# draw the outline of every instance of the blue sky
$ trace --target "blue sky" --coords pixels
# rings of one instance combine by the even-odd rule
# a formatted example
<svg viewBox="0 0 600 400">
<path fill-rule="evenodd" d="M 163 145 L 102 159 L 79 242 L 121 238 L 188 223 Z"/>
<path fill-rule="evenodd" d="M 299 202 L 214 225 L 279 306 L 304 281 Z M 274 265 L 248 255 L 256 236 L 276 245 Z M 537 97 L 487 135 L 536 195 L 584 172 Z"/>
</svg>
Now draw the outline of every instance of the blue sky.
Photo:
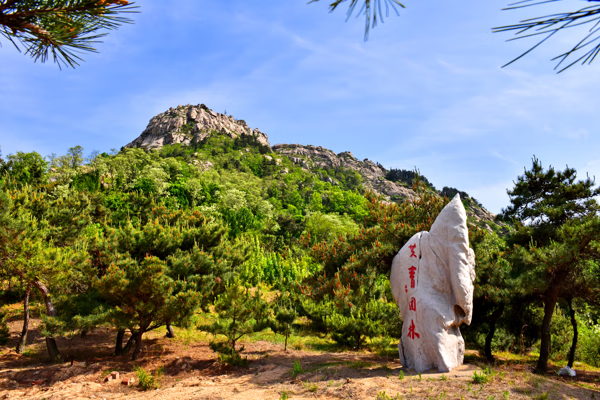
<svg viewBox="0 0 600 400">
<path fill-rule="evenodd" d="M 534 154 L 547 166 L 576 168 L 582 178 L 587 173 L 600 177 L 600 136 L 594 133 L 600 122 L 600 113 L 596 112 L 600 62 L 586 67 L 579 66 L 557 75 L 550 60 L 580 38 L 581 32 L 567 32 L 515 64 L 504 69 L 500 67 L 528 48 L 528 41 L 505 42 L 512 34 L 493 34 L 490 28 L 558 10 L 571 10 L 586 3 L 576 0 L 518 11 L 502 11 L 506 0 L 422 2 L 407 0 L 399 17 L 393 15 L 371 32 L 370 40 L 363 43 L 363 18 L 345 20 L 345 7 L 329 15 L 326 1 L 307 5 L 305 0 L 265 1 L 138 0 L 141 13 L 133 16 L 135 23 L 110 33 L 98 47 L 99 53 L 83 55 L 86 61 L 79 68 L 58 70 L 57 65 L 34 63 L 4 40 L 0 49 L 0 139 L 3 154 L 24 151 L 64 154 L 68 148 L 80 144 L 87 152 L 117 149 L 139 136 L 152 116 L 180 104 L 204 104 L 218 112 L 227 112 L 268 134 L 271 143 L 295 143 L 320 145 L 336 152 L 351 151 L 357 158 L 377 161 L 388 168 L 419 169 L 436 187 L 451 186 L 466 191 L 495 213 L 508 204 L 506 190 L 525 167 L 529 168 Z"/>
</svg>

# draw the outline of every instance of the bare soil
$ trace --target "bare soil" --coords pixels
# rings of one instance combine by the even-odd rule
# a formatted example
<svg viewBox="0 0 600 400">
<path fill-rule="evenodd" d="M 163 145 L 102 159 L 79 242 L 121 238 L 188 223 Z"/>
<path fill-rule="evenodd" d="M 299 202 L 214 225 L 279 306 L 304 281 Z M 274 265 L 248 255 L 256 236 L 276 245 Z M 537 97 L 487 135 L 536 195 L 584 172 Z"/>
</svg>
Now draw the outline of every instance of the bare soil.
<svg viewBox="0 0 600 400">
<path fill-rule="evenodd" d="M 476 352 L 468 352 L 466 364 L 448 374 L 432 371 L 419 376 L 413 371 L 403 370 L 397 358 L 380 356 L 369 352 L 321 352 L 291 349 L 284 351 L 283 346 L 265 341 L 246 343 L 244 353 L 250 361 L 248 368 L 232 367 L 221 364 L 205 342 L 187 342 L 179 338 L 167 339 L 163 331 L 151 333 L 145 341 L 142 355 L 137 362 L 130 361 L 129 356 L 116 357 L 112 355 L 116 331 L 107 329 L 97 329 L 82 338 L 58 339 L 59 347 L 67 362 L 60 364 L 49 364 L 46 358 L 44 343 L 37 330 L 40 320 L 33 320 L 26 355 L 17 355 L 14 350 L 21 327 L 20 321 L 10 322 L 12 339 L 6 346 L 0 347 L 0 399 L 213 399 L 274 400 L 283 398 L 340 399 L 390 399 L 483 399 L 487 400 L 516 399 L 600 399 L 599 373 L 582 371 L 574 378 L 563 378 L 550 371 L 546 376 L 533 375 L 531 365 L 499 360 L 489 383 L 473 384 L 473 372 L 486 367 Z M 137 381 L 128 387 L 121 383 L 124 378 L 137 378 L 134 369 L 138 365 L 153 373 L 163 365 L 165 373 L 160 380 L 160 388 L 142 392 Z M 293 361 L 298 361 L 304 372 L 294 377 L 291 373 Z M 112 370 L 120 373 L 119 379 L 106 381 Z"/>
</svg>

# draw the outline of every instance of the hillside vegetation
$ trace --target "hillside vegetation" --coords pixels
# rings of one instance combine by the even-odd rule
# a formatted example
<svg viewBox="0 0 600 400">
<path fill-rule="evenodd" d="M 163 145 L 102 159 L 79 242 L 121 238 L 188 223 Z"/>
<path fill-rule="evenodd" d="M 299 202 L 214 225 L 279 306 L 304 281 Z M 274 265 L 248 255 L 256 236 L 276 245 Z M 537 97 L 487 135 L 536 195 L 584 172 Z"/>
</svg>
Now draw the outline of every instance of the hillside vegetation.
<svg viewBox="0 0 600 400">
<path fill-rule="evenodd" d="M 598 209 L 592 180 L 576 182 L 574 172 L 544 171 L 537 159 L 511 193 L 512 202 L 498 220 L 464 192 L 446 187 L 439 191 L 416 171 L 388 170 L 373 162 L 356 160 L 350 152 L 337 154 L 319 147 L 295 145 L 270 146 L 264 134 L 231 134 L 221 131 L 202 131 L 172 110 L 172 118 L 182 118 L 171 141 L 184 129 L 182 142 L 150 147 L 129 147 L 84 158 L 82 147 L 70 148 L 66 155 L 44 158 L 35 152 L 7 155 L 0 164 L 0 274 L 5 321 L 23 320 L 17 352 L 25 352 L 30 308 L 41 312 L 41 329 L 49 356 L 55 363 L 74 355 L 56 345 L 58 337 L 84 336 L 100 327 L 111 328 L 115 355 L 129 354 L 137 360 L 149 334 L 164 328 L 171 337 L 177 328 L 210 333 L 210 347 L 224 364 L 248 366 L 242 342 L 257 332 L 273 332 L 287 349 L 289 338 L 312 336 L 331 341 L 338 349 L 353 350 L 367 349 L 394 355 L 403 322 L 391 295 L 389 275 L 392 258 L 411 236 L 429 228 L 450 197 L 458 193 L 469 211 L 470 240 L 476 255 L 475 307 L 472 326 L 462 328 L 468 346 L 480 350 L 491 361 L 494 352 L 511 351 L 571 364 L 576 359 L 599 367 L 600 362 L 598 329 Z M 544 198 L 535 198 L 535 185 L 544 182 Z"/>
</svg>

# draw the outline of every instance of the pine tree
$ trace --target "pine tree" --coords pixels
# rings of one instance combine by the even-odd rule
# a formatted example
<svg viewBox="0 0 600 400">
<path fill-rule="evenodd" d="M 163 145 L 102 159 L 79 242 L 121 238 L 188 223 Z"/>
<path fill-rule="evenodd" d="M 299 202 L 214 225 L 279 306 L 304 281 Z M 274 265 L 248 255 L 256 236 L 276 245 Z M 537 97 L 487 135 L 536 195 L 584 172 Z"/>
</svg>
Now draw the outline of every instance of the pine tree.
<svg viewBox="0 0 600 400">
<path fill-rule="evenodd" d="M 303 310 L 313 321 L 314 327 L 318 330 L 326 330 L 338 344 L 355 349 L 363 348 L 367 340 L 382 336 L 390 336 L 398 338 L 401 334 L 402 322 L 398 307 L 393 300 L 388 278 L 372 270 L 368 270 L 360 274 L 354 273 L 347 275 L 342 272 L 348 272 L 343 269 L 331 279 L 333 290 L 331 294 L 327 293 L 320 299 L 309 297 L 302 301 Z"/>
<path fill-rule="evenodd" d="M 200 295 L 191 288 L 186 282 L 176 281 L 168 276 L 168 268 L 165 262 L 154 256 L 149 256 L 140 261 L 131 258 L 118 256 L 116 262 L 111 263 L 106 273 L 98 282 L 99 289 L 113 305 L 107 316 L 109 322 L 117 326 L 126 326 L 131 329 L 135 344 L 132 359 L 136 360 L 141 350 L 143 335 L 148 332 L 164 325 L 166 320 L 184 321 L 192 315 L 200 302 Z"/>
<path fill-rule="evenodd" d="M 279 286 L 279 291 L 271 305 L 273 309 L 274 317 L 271 321 L 270 324 L 271 329 L 276 333 L 282 334 L 285 338 L 284 345 L 284 351 L 287 351 L 288 338 L 293 333 L 293 325 L 298 316 L 298 313 L 296 305 L 299 301 L 293 297 L 295 297 L 291 285 L 286 285 L 281 282 Z"/>
<path fill-rule="evenodd" d="M 78 271 L 85 268 L 88 262 L 87 255 L 84 245 L 75 245 L 71 247 L 57 247 L 45 239 L 47 228 L 43 222 L 38 221 L 26 214 L 21 214 L 14 217 L 15 223 L 9 231 L 13 238 L 7 245 L 6 249 L 8 256 L 3 262 L 3 267 L 37 289 L 43 298 L 46 309 L 46 318 L 52 319 L 58 315 L 54 305 L 52 292 L 71 286 L 74 282 Z M 44 319 L 45 325 L 42 332 L 46 337 L 46 342 L 50 358 L 55 362 L 60 361 L 61 357 L 54 338 L 56 333 L 48 319 Z M 25 312 L 23 336 L 26 336 L 28 317 L 29 313 Z"/>
<path fill-rule="evenodd" d="M 474 226 L 470 226 L 469 241 L 475 252 L 476 278 L 474 282 L 473 316 L 471 325 L 464 329 L 471 330 L 477 330 L 487 326 L 487 332 L 484 347 L 484 354 L 490 362 L 494 361 L 492 350 L 492 342 L 499 322 L 511 305 L 523 298 L 518 282 L 511 275 L 511 265 L 505 257 L 506 243 L 494 233 L 489 233 L 485 230 Z"/>
<path fill-rule="evenodd" d="M 99 248 L 96 261 L 104 270 L 96 285 L 109 304 L 108 321 L 119 330 L 116 353 L 121 351 L 120 344 L 125 328 L 131 331 L 135 346 L 132 358 L 138 358 L 144 333 L 166 325 L 188 326 L 191 317 L 198 307 L 207 307 L 216 294 L 223 290 L 223 280 L 229 279 L 246 258 L 244 246 L 226 240 L 226 226 L 206 217 L 197 211 L 173 211 L 157 205 L 152 211 L 150 220 L 146 224 L 129 222 L 122 227 L 107 227 L 104 241 Z"/>
<path fill-rule="evenodd" d="M 229 364 L 247 366 L 247 358 L 243 358 L 240 354 L 245 347 L 237 348 L 237 342 L 245 335 L 262 330 L 269 326 L 270 310 L 267 303 L 262 297 L 260 290 L 255 290 L 253 294 L 249 289 L 240 284 L 239 280 L 234 279 L 226 285 L 225 291 L 218 296 L 214 305 L 214 309 L 217 314 L 217 318 L 212 324 L 200 326 L 199 329 L 207 331 L 215 335 L 223 335 L 228 339 L 224 342 L 210 341 L 211 350 L 218 352 L 222 361 Z"/>
<path fill-rule="evenodd" d="M 89 216 L 79 208 L 76 216 L 65 211 L 63 199 L 54 200 L 41 192 L 37 192 L 27 185 L 21 189 L 10 191 L 0 200 L 0 205 L 3 222 L 0 226 L 4 243 L 4 249 L 0 261 L 3 269 L 14 276 L 19 276 L 26 285 L 31 284 L 42 296 L 46 309 L 46 314 L 43 318 L 45 323 L 42 332 L 45 336 L 49 356 L 55 362 L 60 361 L 61 357 L 54 336 L 62 332 L 61 325 L 56 319 L 57 315 L 54 300 L 56 294 L 66 294 L 76 292 L 79 287 L 85 286 L 89 275 L 89 261 L 86 249 L 86 242 L 77 228 L 79 219 L 87 221 Z M 28 319 L 26 311 L 22 336 L 26 336 Z M 79 200 L 68 198 L 67 203 L 79 204 Z M 69 220 L 64 220 L 67 215 Z"/>
<path fill-rule="evenodd" d="M 540 161 L 534 157 L 532 168 L 517 178 L 514 189 L 508 191 L 512 204 L 501 212 L 499 219 L 514 222 L 515 230 L 508 238 L 508 243 L 513 247 L 509 256 L 524 293 L 533 296 L 538 296 L 544 302 L 544 317 L 541 330 L 541 342 L 540 355 L 536 368 L 537 373 L 545 373 L 549 355 L 551 321 L 558 299 L 566 295 L 573 295 L 565 290 L 571 288 L 573 282 L 582 282 L 581 277 L 585 260 L 595 256 L 596 249 L 594 244 L 600 237 L 600 221 L 598 217 L 600 206 L 594 198 L 600 194 L 600 188 L 594 188 L 595 182 L 591 179 L 576 181 L 577 175 L 575 170 L 567 167 L 564 171 L 557 171 L 551 167 L 545 171 Z"/>
</svg>

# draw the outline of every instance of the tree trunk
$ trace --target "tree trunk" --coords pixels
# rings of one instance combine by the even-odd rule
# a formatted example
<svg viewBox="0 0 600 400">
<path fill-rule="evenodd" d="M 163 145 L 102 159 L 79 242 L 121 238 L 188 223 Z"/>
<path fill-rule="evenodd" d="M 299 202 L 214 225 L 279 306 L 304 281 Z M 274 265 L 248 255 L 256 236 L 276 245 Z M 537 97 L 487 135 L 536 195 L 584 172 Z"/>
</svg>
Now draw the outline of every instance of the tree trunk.
<svg viewBox="0 0 600 400">
<path fill-rule="evenodd" d="M 123 329 L 119 329 L 117 333 L 117 335 L 114 354 L 117 356 L 123 354 L 123 340 L 125 332 L 125 330 Z"/>
<path fill-rule="evenodd" d="M 48 289 L 42 281 L 36 280 L 32 282 L 35 287 L 40 291 L 43 296 L 46 307 L 48 317 L 56 317 L 56 311 L 54 307 L 52 302 L 50 293 Z M 58 349 L 55 338 L 51 337 L 46 337 L 46 342 L 48 353 L 52 361 L 56 363 L 62 362 L 62 358 Z"/>
<path fill-rule="evenodd" d="M 175 338 L 175 333 L 173 327 L 170 322 L 167 322 L 166 326 L 167 332 L 166 337 L 169 338 Z"/>
<path fill-rule="evenodd" d="M 573 367 L 578 338 L 578 334 L 577 323 L 575 316 L 575 312 L 572 305 L 572 299 L 568 298 L 568 303 L 570 314 L 571 321 L 573 328 L 573 336 L 572 345 L 570 349 L 568 360 L 568 365 L 571 369 Z"/>
<path fill-rule="evenodd" d="M 535 372 L 539 374 L 544 374 L 546 371 L 549 357 L 551 337 L 550 326 L 551 328 L 551 322 L 557 301 L 558 296 L 557 290 L 551 287 L 546 293 L 544 297 L 544 317 L 541 329 L 541 335 L 540 356 L 536 367 Z"/>
<path fill-rule="evenodd" d="M 19 339 L 16 349 L 17 354 L 23 354 L 26 343 L 29 325 L 30 314 L 29 309 L 29 302 L 31 290 L 31 282 L 27 286 L 26 292 L 24 300 L 24 316 L 22 332 Z"/>
<path fill-rule="evenodd" d="M 121 355 L 128 354 L 131 350 L 131 349 L 134 345 L 136 343 L 136 339 L 135 335 L 132 334 L 122 351 Z"/>
<path fill-rule="evenodd" d="M 47 337 L 46 337 L 45 341 L 46 339 L 47 350 L 51 360 L 55 363 L 60 363 L 63 361 L 60 353 L 57 346 L 55 338 Z"/>
<path fill-rule="evenodd" d="M 494 360 L 491 347 L 492 342 L 495 332 L 496 328 L 496 324 L 502 315 L 504 310 L 504 304 L 501 304 L 500 307 L 493 312 L 490 318 L 489 327 L 489 331 L 485 341 L 485 356 L 489 362 L 493 362 Z"/>
<path fill-rule="evenodd" d="M 284 351 L 287 351 L 287 344 L 288 340 L 289 332 L 286 328 L 285 336 L 285 340 Z"/>
<path fill-rule="evenodd" d="M 141 350 L 142 338 L 143 332 L 144 334 L 144 329 L 140 328 L 139 330 L 132 335 L 132 337 L 135 336 L 135 347 L 132 356 L 132 361 L 133 361 L 137 360 L 137 356 L 138 357 Z"/>
</svg>

